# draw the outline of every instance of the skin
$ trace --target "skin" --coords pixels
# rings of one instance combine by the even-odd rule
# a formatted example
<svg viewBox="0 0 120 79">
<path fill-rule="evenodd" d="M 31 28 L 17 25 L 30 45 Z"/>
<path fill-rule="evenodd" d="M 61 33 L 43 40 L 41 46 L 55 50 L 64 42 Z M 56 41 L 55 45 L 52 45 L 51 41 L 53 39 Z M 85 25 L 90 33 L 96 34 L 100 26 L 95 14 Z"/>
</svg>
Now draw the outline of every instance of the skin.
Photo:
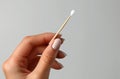
<svg viewBox="0 0 120 79">
<path fill-rule="evenodd" d="M 60 68 L 61 70 L 63 66 L 57 61 L 56 62 L 56 58 L 59 58 L 60 59 L 65 57 L 65 53 L 60 50 L 59 49 L 59 48 L 55 50 L 55 49 L 52 48 L 52 43 L 53 45 L 54 40 L 51 41 L 52 37 L 56 34 L 52 33 L 42 33 L 44 34 L 40 34 L 31 36 L 26 36 L 17 47 L 12 54 L 3 64 L 3 69 L 6 79 L 49 79 L 50 72 L 51 68 L 59 70 Z M 62 40 L 61 35 L 57 35 L 59 36 L 56 38 L 60 38 L 63 43 L 63 38 Z"/>
</svg>

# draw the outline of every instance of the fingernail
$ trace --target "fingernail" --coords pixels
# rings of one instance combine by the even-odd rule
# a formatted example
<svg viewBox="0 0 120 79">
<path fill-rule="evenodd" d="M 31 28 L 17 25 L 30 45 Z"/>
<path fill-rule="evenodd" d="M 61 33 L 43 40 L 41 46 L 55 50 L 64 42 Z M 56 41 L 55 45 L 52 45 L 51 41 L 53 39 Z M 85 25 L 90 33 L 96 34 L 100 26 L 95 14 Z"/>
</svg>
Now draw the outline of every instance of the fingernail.
<svg viewBox="0 0 120 79">
<path fill-rule="evenodd" d="M 59 64 L 59 65 L 62 69 L 64 66 L 60 63 Z"/>
<path fill-rule="evenodd" d="M 64 52 L 63 51 L 64 56 L 66 56 L 68 55 Z"/>
<path fill-rule="evenodd" d="M 61 38 L 62 43 L 66 40 L 63 38 Z"/>
<path fill-rule="evenodd" d="M 53 44 L 52 47 L 54 50 L 60 49 L 59 48 L 62 42 L 58 37 L 57 39 L 55 39 Z"/>
</svg>

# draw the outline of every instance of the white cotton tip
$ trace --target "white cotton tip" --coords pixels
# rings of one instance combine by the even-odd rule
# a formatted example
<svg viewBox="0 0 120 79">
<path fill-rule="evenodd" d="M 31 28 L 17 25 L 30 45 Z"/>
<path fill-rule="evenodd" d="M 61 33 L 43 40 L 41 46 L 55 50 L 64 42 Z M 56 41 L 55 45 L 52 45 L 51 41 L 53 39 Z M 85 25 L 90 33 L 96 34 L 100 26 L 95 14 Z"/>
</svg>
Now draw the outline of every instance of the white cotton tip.
<svg viewBox="0 0 120 79">
<path fill-rule="evenodd" d="M 71 10 L 70 16 L 72 16 L 75 12 L 75 10 Z"/>
</svg>

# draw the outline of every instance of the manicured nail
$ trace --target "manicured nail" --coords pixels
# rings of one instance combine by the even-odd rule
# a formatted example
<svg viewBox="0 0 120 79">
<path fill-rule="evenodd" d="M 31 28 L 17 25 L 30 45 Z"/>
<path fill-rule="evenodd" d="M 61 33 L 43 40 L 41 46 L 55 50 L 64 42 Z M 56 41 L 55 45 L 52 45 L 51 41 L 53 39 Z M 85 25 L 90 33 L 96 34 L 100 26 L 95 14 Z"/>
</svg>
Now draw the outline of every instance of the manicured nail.
<svg viewBox="0 0 120 79">
<path fill-rule="evenodd" d="M 60 46 L 62 42 L 61 39 L 57 38 L 54 40 L 54 42 L 52 46 L 53 49 L 55 50 L 59 49 Z"/>
<path fill-rule="evenodd" d="M 60 63 L 59 64 L 59 65 L 62 69 L 64 66 Z"/>
<path fill-rule="evenodd" d="M 64 52 L 63 51 L 64 56 L 66 56 L 68 55 Z"/>
<path fill-rule="evenodd" d="M 62 43 L 66 40 L 64 38 L 60 38 L 62 42 Z"/>
</svg>

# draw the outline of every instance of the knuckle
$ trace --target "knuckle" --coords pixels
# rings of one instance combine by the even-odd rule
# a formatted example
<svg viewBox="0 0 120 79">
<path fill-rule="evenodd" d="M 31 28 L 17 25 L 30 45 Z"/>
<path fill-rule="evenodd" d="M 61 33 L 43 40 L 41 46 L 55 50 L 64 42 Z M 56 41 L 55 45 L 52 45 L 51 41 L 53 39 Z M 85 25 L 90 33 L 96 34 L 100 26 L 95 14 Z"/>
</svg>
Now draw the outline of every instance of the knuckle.
<svg viewBox="0 0 120 79">
<path fill-rule="evenodd" d="M 33 39 L 33 36 L 26 36 L 23 38 L 23 42 L 27 43 L 31 43 Z"/>
<path fill-rule="evenodd" d="M 5 71 L 9 70 L 9 64 L 8 63 L 10 62 L 6 61 L 4 63 L 3 61 L 2 67 L 3 71 Z"/>
<path fill-rule="evenodd" d="M 3 62 L 2 67 L 3 71 L 4 69 L 5 71 L 7 64 L 6 60 L 5 62 Z"/>
<path fill-rule="evenodd" d="M 2 67 L 3 71 L 11 71 L 12 69 L 13 67 L 14 69 L 13 64 L 14 66 L 14 61 L 13 61 L 10 59 L 6 60 L 4 63 L 3 61 Z"/>
</svg>

